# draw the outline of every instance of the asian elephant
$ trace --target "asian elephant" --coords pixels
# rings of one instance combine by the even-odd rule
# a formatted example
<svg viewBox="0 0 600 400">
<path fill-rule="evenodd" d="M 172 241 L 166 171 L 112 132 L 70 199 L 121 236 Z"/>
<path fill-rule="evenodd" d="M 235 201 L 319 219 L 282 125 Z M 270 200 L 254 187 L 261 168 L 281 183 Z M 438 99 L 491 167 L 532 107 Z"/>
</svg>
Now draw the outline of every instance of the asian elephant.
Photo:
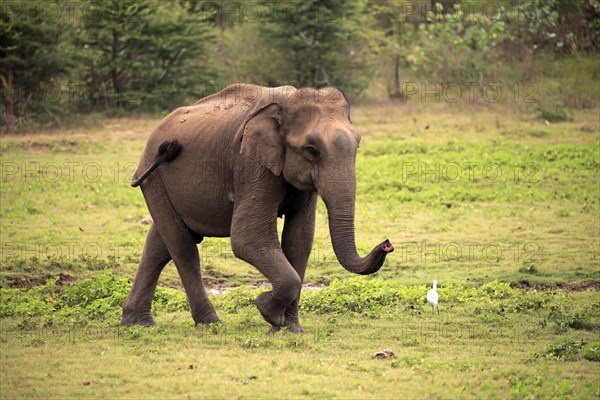
<svg viewBox="0 0 600 400">
<path fill-rule="evenodd" d="M 234 255 L 254 266 L 272 283 L 272 290 L 259 295 L 255 303 L 264 319 L 272 325 L 271 332 L 286 327 L 293 332 L 302 332 L 298 317 L 299 297 L 314 235 L 317 195 L 322 196 L 328 212 L 330 236 L 337 259 L 346 270 L 359 274 L 370 274 L 379 270 L 387 256 L 394 248 L 388 239 L 379 244 L 363 259 L 357 254 L 354 229 L 355 194 L 355 159 L 361 136 L 349 117 L 350 107 L 343 93 L 332 87 L 320 89 L 286 86 L 274 88 L 236 84 L 200 100 L 191 106 L 178 108 L 166 117 L 150 135 L 131 186 L 140 186 L 154 223 L 150 228 L 133 286 L 123 305 L 122 325 L 154 325 L 150 310 L 159 276 L 164 266 L 173 259 L 184 286 L 195 323 L 209 324 L 219 320 L 202 283 L 197 245 L 206 237 L 230 237 Z M 281 242 L 277 230 L 277 218 L 285 216 Z"/>
</svg>

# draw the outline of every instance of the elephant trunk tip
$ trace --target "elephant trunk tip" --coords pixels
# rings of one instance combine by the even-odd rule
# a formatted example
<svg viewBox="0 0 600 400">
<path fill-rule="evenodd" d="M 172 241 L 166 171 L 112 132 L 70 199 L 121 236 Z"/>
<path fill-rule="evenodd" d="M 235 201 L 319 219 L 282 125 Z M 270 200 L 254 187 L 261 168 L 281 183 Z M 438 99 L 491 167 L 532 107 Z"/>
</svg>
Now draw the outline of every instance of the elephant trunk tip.
<svg viewBox="0 0 600 400">
<path fill-rule="evenodd" d="M 362 275 L 367 275 L 372 274 L 376 272 L 381 268 L 385 261 L 387 255 L 394 251 L 394 247 L 390 241 L 386 239 L 374 248 L 368 256 L 364 258 L 357 268 L 345 268 L 353 272 Z"/>
<path fill-rule="evenodd" d="M 389 240 L 390 239 L 385 239 L 385 240 L 382 245 L 382 250 L 386 253 L 390 253 L 394 251 L 395 249 L 393 245 Z"/>
</svg>

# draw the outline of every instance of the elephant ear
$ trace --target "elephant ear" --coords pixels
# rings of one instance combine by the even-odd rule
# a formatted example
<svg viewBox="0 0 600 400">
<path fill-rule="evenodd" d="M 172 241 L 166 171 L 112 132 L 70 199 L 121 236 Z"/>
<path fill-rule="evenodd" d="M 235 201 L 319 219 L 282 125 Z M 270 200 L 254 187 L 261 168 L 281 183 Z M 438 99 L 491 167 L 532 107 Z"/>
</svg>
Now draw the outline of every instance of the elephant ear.
<svg viewBox="0 0 600 400">
<path fill-rule="evenodd" d="M 280 115 L 283 107 L 276 103 L 272 103 L 265 106 L 252 114 L 245 124 L 242 139 L 240 153 L 248 156 L 273 172 L 276 176 L 280 175 L 283 168 L 285 151 L 283 134 L 281 130 L 281 122 Z"/>
</svg>

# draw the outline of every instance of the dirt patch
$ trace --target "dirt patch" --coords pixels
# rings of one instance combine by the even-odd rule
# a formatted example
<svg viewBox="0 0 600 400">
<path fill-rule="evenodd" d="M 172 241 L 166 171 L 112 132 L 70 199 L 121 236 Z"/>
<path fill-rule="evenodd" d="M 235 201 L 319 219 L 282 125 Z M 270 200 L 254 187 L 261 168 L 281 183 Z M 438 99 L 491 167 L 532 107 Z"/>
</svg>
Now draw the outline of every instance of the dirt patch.
<svg viewBox="0 0 600 400">
<path fill-rule="evenodd" d="M 54 151 L 58 148 L 64 151 L 69 151 L 77 147 L 80 144 L 76 141 L 64 139 L 50 142 L 41 142 L 35 141 L 22 143 L 24 148 L 28 148 L 35 151 L 42 152 L 49 152 Z"/>
<path fill-rule="evenodd" d="M 533 284 L 527 281 L 522 281 L 514 283 L 511 283 L 511 287 L 523 290 L 527 290 L 534 289 L 540 291 L 544 291 L 561 289 L 568 292 L 577 292 L 589 290 L 600 290 L 600 281 L 599 281 L 589 279 L 587 280 L 574 281 L 562 284 Z"/>
<path fill-rule="evenodd" d="M 37 138 L 33 139 L 29 138 L 29 139 L 26 138 L 18 141 L 7 141 L 3 143 L 2 148 L 3 152 L 13 150 L 31 150 L 35 152 L 44 153 L 54 152 L 73 153 L 79 151 L 84 143 L 81 141 L 69 139 L 57 139 L 45 141 L 42 141 Z"/>
<path fill-rule="evenodd" d="M 76 281 L 75 277 L 68 274 L 60 273 L 57 275 L 53 275 L 49 274 L 41 277 L 15 276 L 8 277 L 6 278 L 8 286 L 12 288 L 19 288 L 28 289 L 34 286 L 44 285 L 49 279 L 57 279 L 56 284 L 59 288 L 70 284 Z"/>
<path fill-rule="evenodd" d="M 204 281 L 206 290 L 209 294 L 216 295 L 224 294 L 239 286 L 229 286 L 225 284 L 214 285 L 207 279 L 208 271 L 202 271 Z M 165 287 L 186 292 L 180 281 L 173 281 L 171 280 L 166 282 L 159 282 L 158 286 Z M 320 283 L 306 283 L 302 285 L 302 290 L 320 290 L 325 289 L 327 285 Z M 270 291 L 270 285 L 264 282 L 262 283 L 253 283 L 249 284 L 251 289 L 257 289 L 264 288 Z M 228 278 L 232 276 L 232 275 L 223 274 L 213 270 L 211 272 Z"/>
<path fill-rule="evenodd" d="M 53 149 L 53 145 L 47 143 L 31 142 L 28 147 L 33 150 L 36 151 L 50 151 Z"/>
<path fill-rule="evenodd" d="M 590 280 L 583 280 L 579 281 L 575 281 L 566 283 L 562 288 L 567 291 L 571 291 L 578 292 L 576 291 L 595 290 L 600 290 L 600 281 Z"/>
<path fill-rule="evenodd" d="M 217 285 L 222 285 L 227 283 L 230 279 L 235 276 L 231 274 L 225 274 L 221 272 L 214 270 L 210 269 L 206 269 L 202 272 L 203 278 L 208 286 Z"/>
</svg>

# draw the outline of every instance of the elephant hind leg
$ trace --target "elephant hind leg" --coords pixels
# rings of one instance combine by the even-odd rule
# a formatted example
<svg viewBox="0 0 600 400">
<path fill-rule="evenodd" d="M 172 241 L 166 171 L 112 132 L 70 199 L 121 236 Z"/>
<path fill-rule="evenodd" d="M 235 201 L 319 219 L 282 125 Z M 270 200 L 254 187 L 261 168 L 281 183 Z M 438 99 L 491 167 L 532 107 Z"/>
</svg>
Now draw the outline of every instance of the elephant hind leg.
<svg viewBox="0 0 600 400">
<path fill-rule="evenodd" d="M 126 326 L 136 325 L 151 326 L 155 324 L 150 311 L 159 277 L 164 267 L 171 259 L 171 257 L 155 225 L 152 225 L 149 230 L 137 273 L 131 290 L 124 303 L 121 325 Z"/>
<path fill-rule="evenodd" d="M 213 306 L 208 297 L 201 279 L 199 254 L 196 244 L 201 236 L 192 234 L 174 208 L 164 189 L 161 179 L 157 176 L 152 176 L 147 179 L 142 189 L 147 205 L 155 224 L 166 247 L 176 266 L 186 292 L 191 310 L 192 316 L 196 324 L 202 323 L 206 324 L 219 321 Z"/>
</svg>

